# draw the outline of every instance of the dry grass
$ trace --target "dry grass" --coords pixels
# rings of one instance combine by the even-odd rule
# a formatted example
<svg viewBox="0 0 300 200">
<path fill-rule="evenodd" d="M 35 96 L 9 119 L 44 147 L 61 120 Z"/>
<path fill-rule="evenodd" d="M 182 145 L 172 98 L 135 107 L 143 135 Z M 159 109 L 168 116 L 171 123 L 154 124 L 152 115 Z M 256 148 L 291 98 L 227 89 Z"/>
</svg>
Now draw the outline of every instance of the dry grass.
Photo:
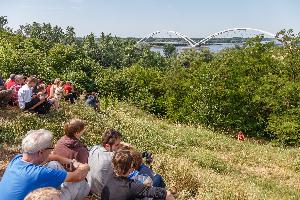
<svg viewBox="0 0 300 200">
<path fill-rule="evenodd" d="M 0 121 L 3 132 L 2 140 L 13 139 L 14 143 L 19 143 L 22 136 L 29 129 L 44 128 L 52 130 L 58 139 L 62 134 L 62 122 L 72 117 L 78 117 L 84 119 L 88 123 L 84 138 L 89 146 L 100 142 L 99 134 L 105 129 L 111 127 L 118 129 L 124 134 L 124 140 L 135 145 L 139 150 L 151 150 L 155 155 L 154 169 L 163 175 L 170 190 L 176 193 L 176 197 L 181 200 L 208 199 L 300 199 L 300 159 L 298 155 L 299 149 L 293 148 L 276 147 L 266 142 L 261 143 L 252 139 L 240 142 L 233 137 L 211 131 L 202 127 L 196 127 L 179 124 L 172 124 L 165 120 L 158 119 L 134 107 L 120 103 L 116 103 L 98 113 L 79 105 L 72 107 L 65 105 L 65 111 L 61 113 L 52 112 L 47 116 L 39 116 L 17 113 L 15 119 L 3 118 Z M 10 157 L 3 156 L 15 152 L 5 147 L 1 156 L 1 168 Z M 0 117 L 7 114 L 13 111 L 0 111 Z M 12 129 L 15 133 L 9 133 Z"/>
<path fill-rule="evenodd" d="M 3 174 L 5 170 L 5 169 L 9 162 L 15 154 L 19 152 L 18 148 L 14 147 L 10 147 L 6 145 L 0 148 L 0 176 L 1 178 Z"/>
</svg>

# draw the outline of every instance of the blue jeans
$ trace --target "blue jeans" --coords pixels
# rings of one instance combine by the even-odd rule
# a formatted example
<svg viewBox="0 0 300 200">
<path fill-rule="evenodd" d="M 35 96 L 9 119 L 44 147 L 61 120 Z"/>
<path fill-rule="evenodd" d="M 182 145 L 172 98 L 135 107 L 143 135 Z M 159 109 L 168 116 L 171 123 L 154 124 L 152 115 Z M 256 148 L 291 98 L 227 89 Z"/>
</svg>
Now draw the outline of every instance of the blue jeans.
<svg viewBox="0 0 300 200">
<path fill-rule="evenodd" d="M 165 188 L 166 186 L 164 181 L 161 175 L 159 174 L 155 174 L 157 175 L 154 175 L 152 179 L 153 181 L 153 187 L 158 187 Z"/>
</svg>

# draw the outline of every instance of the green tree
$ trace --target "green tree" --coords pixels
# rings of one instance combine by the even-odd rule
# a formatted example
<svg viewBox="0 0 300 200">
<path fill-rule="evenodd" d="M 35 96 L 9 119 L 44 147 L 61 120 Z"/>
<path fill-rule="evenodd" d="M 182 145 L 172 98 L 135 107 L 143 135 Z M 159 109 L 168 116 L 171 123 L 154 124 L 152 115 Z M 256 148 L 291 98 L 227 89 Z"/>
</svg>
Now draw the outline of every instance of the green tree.
<svg viewBox="0 0 300 200">
<path fill-rule="evenodd" d="M 164 55 L 168 58 L 175 56 L 177 55 L 175 54 L 177 54 L 175 45 L 171 44 L 165 44 L 163 48 Z"/>
<path fill-rule="evenodd" d="M 0 29 L 4 29 L 5 27 L 8 23 L 7 16 L 0 16 Z"/>
<path fill-rule="evenodd" d="M 76 42 L 76 35 L 74 27 L 70 26 L 67 26 L 65 36 L 65 43 L 67 44 L 71 44 Z"/>
</svg>

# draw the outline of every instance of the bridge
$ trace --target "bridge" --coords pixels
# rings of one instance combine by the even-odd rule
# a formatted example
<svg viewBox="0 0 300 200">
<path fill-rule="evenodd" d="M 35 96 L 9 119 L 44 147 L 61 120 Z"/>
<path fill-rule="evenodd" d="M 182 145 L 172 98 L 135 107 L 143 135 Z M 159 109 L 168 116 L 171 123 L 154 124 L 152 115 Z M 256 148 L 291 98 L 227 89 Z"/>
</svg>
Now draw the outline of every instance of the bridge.
<svg viewBox="0 0 300 200">
<path fill-rule="evenodd" d="M 194 47 L 195 47 L 207 44 L 208 41 L 215 37 L 223 35 L 227 33 L 234 32 L 232 33 L 238 32 L 242 32 L 240 31 L 247 32 L 256 32 L 260 33 L 256 35 L 262 35 L 260 34 L 266 35 L 272 38 L 275 38 L 275 34 L 263 30 L 252 28 L 230 28 L 232 29 L 228 29 L 221 31 L 215 33 L 210 35 L 198 42 L 196 42 L 187 36 L 181 33 L 174 31 L 156 31 L 149 34 L 148 35 L 137 42 L 138 44 L 147 42 L 148 39 L 153 37 L 163 32 L 167 32 L 166 33 L 175 35 L 178 37 L 183 39 L 189 46 Z"/>
</svg>

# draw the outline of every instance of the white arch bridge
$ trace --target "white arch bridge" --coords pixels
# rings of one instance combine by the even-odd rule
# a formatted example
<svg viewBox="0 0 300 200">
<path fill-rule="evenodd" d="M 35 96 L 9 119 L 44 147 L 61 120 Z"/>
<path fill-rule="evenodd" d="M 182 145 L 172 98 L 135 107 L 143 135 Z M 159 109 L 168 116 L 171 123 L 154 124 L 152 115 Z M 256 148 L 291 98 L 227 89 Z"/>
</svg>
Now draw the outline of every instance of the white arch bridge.
<svg viewBox="0 0 300 200">
<path fill-rule="evenodd" d="M 221 31 L 215 33 L 210 35 L 198 42 L 196 42 L 187 36 L 181 33 L 174 31 L 156 31 L 149 34 L 148 35 L 137 42 L 138 44 L 140 43 L 147 42 L 148 39 L 153 37 L 163 32 L 167 32 L 169 34 L 173 34 L 181 38 L 187 42 L 189 46 L 194 47 L 204 45 L 211 39 L 224 34 L 232 32 L 234 33 L 244 31 L 248 31 L 257 32 L 260 34 L 262 34 L 268 36 L 272 38 L 275 38 L 275 34 L 263 30 L 251 28 L 230 28 L 232 29 L 228 29 Z"/>
</svg>

